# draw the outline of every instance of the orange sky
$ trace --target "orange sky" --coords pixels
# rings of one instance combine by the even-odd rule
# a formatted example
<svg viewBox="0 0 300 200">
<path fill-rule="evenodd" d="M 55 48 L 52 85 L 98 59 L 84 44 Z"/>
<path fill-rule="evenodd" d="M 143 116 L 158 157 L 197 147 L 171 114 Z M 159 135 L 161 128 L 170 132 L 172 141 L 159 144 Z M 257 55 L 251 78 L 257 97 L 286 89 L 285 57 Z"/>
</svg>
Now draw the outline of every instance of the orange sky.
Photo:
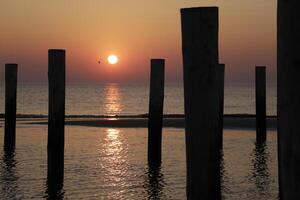
<svg viewBox="0 0 300 200">
<path fill-rule="evenodd" d="M 276 0 L 253 0 L 249 1 L 239 0 L 128 0 L 53 0 L 49 1 L 33 0 L 22 1 L 18 0 L 0 0 L 0 66 L 0 77 L 3 83 L 4 64 L 8 62 L 19 62 L 19 80 L 28 82 L 47 81 L 47 49 L 52 48 L 63 48 L 67 50 L 67 78 L 69 82 L 141 82 L 149 80 L 149 58 L 166 58 L 166 81 L 171 82 L 182 81 L 182 67 L 180 17 L 179 9 L 183 7 L 202 6 L 220 6 L 220 62 L 226 63 L 226 82 L 254 82 L 254 65 L 268 65 L 268 82 L 275 82 L 276 75 Z M 112 53 L 119 56 L 119 64 L 111 66 L 106 63 L 106 57 Z M 103 61 L 100 65 L 96 62 L 99 60 Z"/>
</svg>

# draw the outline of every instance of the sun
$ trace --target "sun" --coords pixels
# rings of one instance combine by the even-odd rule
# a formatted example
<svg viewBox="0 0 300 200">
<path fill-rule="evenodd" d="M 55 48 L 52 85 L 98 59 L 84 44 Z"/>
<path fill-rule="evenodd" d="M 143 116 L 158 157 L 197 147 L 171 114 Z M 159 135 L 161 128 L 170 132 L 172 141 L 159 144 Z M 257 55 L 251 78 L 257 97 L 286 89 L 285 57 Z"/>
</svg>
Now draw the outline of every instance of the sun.
<svg viewBox="0 0 300 200">
<path fill-rule="evenodd" d="M 107 59 L 107 61 L 111 64 L 116 64 L 118 61 L 118 57 L 117 56 L 112 54 L 113 55 L 109 55 Z"/>
</svg>

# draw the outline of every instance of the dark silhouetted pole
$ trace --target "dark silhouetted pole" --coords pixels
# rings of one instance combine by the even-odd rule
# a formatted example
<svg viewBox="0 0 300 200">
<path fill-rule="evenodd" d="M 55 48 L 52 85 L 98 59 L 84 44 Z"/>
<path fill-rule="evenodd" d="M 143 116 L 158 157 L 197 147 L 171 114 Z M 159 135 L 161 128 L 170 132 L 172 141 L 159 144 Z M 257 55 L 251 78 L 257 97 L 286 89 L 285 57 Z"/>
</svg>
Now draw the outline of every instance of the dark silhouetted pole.
<svg viewBox="0 0 300 200">
<path fill-rule="evenodd" d="M 184 77 L 184 94 L 186 142 L 187 176 L 187 199 L 200 199 L 205 200 L 220 199 L 220 180 L 219 178 L 220 168 L 218 136 L 219 100 L 219 83 L 217 79 L 218 55 L 218 7 L 204 7 L 202 8 L 191 8 L 181 9 L 182 35 L 182 42 Z"/>
<path fill-rule="evenodd" d="M 266 67 L 264 66 L 257 66 L 255 69 L 255 75 L 256 97 L 256 142 L 259 144 L 264 143 L 266 140 Z"/>
<path fill-rule="evenodd" d="M 64 171 L 64 128 L 65 106 L 65 50 L 49 50 L 48 70 L 49 90 L 48 130 L 48 181 L 50 185 L 54 183 L 59 183 L 63 181 Z"/>
<path fill-rule="evenodd" d="M 278 72 L 277 70 L 278 82 L 278 101 L 277 105 L 278 127 L 279 178 L 280 200 L 300 199 L 300 53 L 299 49 L 300 43 L 300 25 L 299 21 L 300 17 L 300 0 L 278 0 L 277 32 L 278 47 L 277 54 Z"/>
<path fill-rule="evenodd" d="M 151 59 L 151 66 L 150 89 L 149 113 L 148 130 L 148 164 L 153 167 L 157 167 L 161 164 L 162 128 L 163 113 L 164 91 L 164 79 L 165 61 L 162 59 Z"/>
<path fill-rule="evenodd" d="M 218 132 L 219 138 L 219 145 L 221 150 L 223 147 L 223 127 L 224 109 L 224 89 L 225 71 L 225 64 L 219 64 L 219 66 L 217 69 L 219 85 L 219 91 L 220 89 L 219 98 L 219 134 Z"/>
<path fill-rule="evenodd" d="M 18 65 L 16 64 L 6 64 L 5 67 L 5 124 L 4 145 L 4 149 L 10 151 L 10 150 L 14 150 L 15 146 L 16 136 L 16 113 L 17 91 L 17 75 Z"/>
</svg>

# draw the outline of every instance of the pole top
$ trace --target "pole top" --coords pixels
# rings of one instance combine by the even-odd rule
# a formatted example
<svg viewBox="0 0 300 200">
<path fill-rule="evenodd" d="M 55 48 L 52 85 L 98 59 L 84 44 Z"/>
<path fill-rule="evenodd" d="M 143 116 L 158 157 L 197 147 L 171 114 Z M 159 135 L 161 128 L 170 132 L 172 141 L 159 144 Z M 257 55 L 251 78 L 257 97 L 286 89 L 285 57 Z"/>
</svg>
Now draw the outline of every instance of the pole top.
<svg viewBox="0 0 300 200">
<path fill-rule="evenodd" d="M 255 69 L 259 71 L 265 71 L 266 70 L 266 66 L 256 66 Z"/>
<path fill-rule="evenodd" d="M 17 66 L 19 64 L 15 63 L 6 63 L 5 66 Z"/>
<path fill-rule="evenodd" d="M 180 9 L 181 13 L 185 13 L 200 12 L 207 12 L 205 11 L 209 12 L 213 11 L 218 12 L 218 9 L 220 9 L 216 6 L 212 6 L 210 7 L 198 7 L 182 8 Z"/>
<path fill-rule="evenodd" d="M 164 65 L 165 63 L 165 59 L 151 59 L 150 61 L 152 66 L 152 64 L 155 65 Z"/>
<path fill-rule="evenodd" d="M 266 66 L 256 66 L 256 68 L 266 68 Z"/>
<path fill-rule="evenodd" d="M 64 49 L 49 49 L 48 52 L 51 53 L 65 53 L 66 50 Z"/>
<path fill-rule="evenodd" d="M 166 59 L 158 58 L 152 58 L 151 61 L 159 61 L 164 62 L 165 60 Z"/>
</svg>

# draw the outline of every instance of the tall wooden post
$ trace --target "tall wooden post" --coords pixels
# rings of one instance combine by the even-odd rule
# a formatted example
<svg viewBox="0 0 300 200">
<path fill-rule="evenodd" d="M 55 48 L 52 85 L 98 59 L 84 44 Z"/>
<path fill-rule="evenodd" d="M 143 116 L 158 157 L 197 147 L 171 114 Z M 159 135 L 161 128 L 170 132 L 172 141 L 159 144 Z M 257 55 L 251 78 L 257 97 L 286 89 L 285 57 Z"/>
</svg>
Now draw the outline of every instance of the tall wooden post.
<svg viewBox="0 0 300 200">
<path fill-rule="evenodd" d="M 17 89 L 17 75 L 18 65 L 16 64 L 6 64 L 5 67 L 5 125 L 4 144 L 4 148 L 7 152 L 8 151 L 14 150 L 15 146 L 16 136 L 16 117 Z"/>
<path fill-rule="evenodd" d="M 162 129 L 163 113 L 164 91 L 164 79 L 165 61 L 162 59 L 151 59 L 151 66 L 150 89 L 149 113 L 148 128 L 148 164 L 153 167 L 158 167 L 161 163 Z"/>
<path fill-rule="evenodd" d="M 266 140 L 266 67 L 264 66 L 257 66 L 255 69 L 256 74 L 255 76 L 256 96 L 256 142 L 259 144 L 264 143 Z"/>
<path fill-rule="evenodd" d="M 217 79 L 218 55 L 218 7 L 203 7 L 201 8 L 191 8 L 181 9 L 182 35 L 182 45 L 184 76 L 184 93 L 186 144 L 187 174 L 187 199 L 220 199 L 220 183 L 219 174 L 220 170 L 218 137 L 219 95 L 219 84 Z"/>
<path fill-rule="evenodd" d="M 277 56 L 278 70 L 277 74 L 278 78 L 278 102 L 277 106 L 278 126 L 278 137 L 279 169 L 279 178 L 280 200 L 300 199 L 300 53 L 299 49 L 300 43 L 300 25 L 299 21 L 300 15 L 300 0 L 278 0 L 277 32 L 278 47 Z"/>
<path fill-rule="evenodd" d="M 218 77 L 219 85 L 219 133 L 218 131 L 219 145 L 220 149 L 224 148 L 223 147 L 223 130 L 224 106 L 224 89 L 225 71 L 225 64 L 219 64 L 219 65 L 217 68 Z"/>
<path fill-rule="evenodd" d="M 49 91 L 48 130 L 48 181 L 49 185 L 53 185 L 53 183 L 59 183 L 63 181 L 64 171 L 64 128 L 65 106 L 65 50 L 49 50 L 48 54 L 49 58 L 48 69 Z"/>
</svg>

